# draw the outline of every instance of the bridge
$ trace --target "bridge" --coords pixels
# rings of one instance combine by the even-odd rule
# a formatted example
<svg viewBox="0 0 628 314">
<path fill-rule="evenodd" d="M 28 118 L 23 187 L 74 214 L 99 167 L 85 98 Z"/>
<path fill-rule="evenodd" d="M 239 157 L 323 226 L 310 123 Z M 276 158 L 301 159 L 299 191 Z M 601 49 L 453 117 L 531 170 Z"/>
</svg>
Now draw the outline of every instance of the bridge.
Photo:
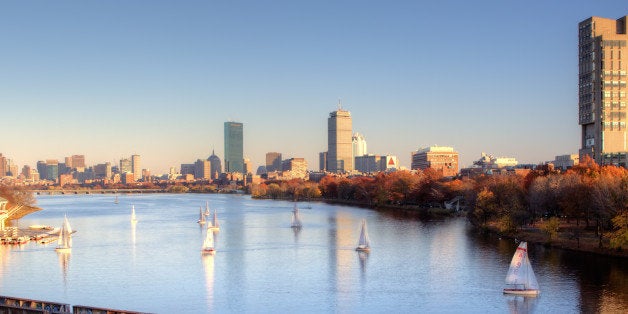
<svg viewBox="0 0 628 314">
<path fill-rule="evenodd" d="M 130 194 L 153 193 L 165 193 L 167 189 L 62 189 L 58 190 L 32 190 L 33 193 L 37 195 L 54 195 L 77 194 Z"/>
</svg>

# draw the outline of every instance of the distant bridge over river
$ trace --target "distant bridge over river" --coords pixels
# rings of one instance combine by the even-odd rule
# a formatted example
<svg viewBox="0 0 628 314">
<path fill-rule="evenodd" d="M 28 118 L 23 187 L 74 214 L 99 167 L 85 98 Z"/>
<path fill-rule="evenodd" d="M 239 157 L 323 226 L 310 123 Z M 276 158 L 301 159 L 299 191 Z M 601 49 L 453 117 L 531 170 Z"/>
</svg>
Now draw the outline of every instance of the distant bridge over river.
<svg viewBox="0 0 628 314">
<path fill-rule="evenodd" d="M 91 190 L 83 189 L 74 189 L 76 190 L 68 189 L 64 189 L 62 190 L 33 190 L 31 191 L 37 195 L 53 195 L 76 194 L 131 194 L 154 193 L 165 193 L 167 189 L 89 189 Z"/>
</svg>

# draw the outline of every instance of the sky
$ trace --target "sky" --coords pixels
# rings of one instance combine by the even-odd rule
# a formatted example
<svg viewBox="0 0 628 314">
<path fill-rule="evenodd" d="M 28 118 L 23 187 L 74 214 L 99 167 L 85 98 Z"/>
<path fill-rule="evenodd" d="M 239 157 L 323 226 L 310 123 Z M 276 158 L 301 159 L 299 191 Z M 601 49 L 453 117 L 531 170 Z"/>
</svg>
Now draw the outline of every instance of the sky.
<svg viewBox="0 0 628 314">
<path fill-rule="evenodd" d="M 265 163 L 266 152 L 281 152 L 284 158 L 305 157 L 311 169 L 318 170 L 318 153 L 327 150 L 327 117 L 340 103 L 353 117 L 353 131 L 365 135 L 369 153 L 398 155 L 401 165 L 409 168 L 411 152 L 432 145 L 454 147 L 460 154 L 460 167 L 468 166 L 484 152 L 497 156 L 514 157 L 521 163 L 537 163 L 552 160 L 558 155 L 578 153 L 580 134 L 577 112 L 577 23 L 593 15 L 615 19 L 628 15 L 627 0 L 514 1 L 196 1 L 0 1 L 0 152 L 19 166 L 35 166 L 38 160 L 59 159 L 76 154 L 85 155 L 87 165 L 118 161 L 133 154 L 141 154 L 142 166 L 157 174 L 215 153 L 223 160 L 223 132 L 225 120 L 244 123 L 244 153 L 256 167 Z"/>
</svg>

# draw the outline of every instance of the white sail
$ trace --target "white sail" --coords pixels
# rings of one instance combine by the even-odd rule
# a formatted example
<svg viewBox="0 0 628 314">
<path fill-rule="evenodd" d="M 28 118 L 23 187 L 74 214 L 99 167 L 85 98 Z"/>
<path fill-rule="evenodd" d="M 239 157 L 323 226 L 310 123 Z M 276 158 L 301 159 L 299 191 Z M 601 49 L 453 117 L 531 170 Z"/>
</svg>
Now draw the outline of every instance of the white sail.
<svg viewBox="0 0 628 314">
<path fill-rule="evenodd" d="M 214 212 L 212 224 L 214 230 L 218 230 L 219 228 L 219 224 L 217 218 L 217 211 L 218 210 L 214 209 Z"/>
<path fill-rule="evenodd" d="M 136 222 L 137 221 L 136 216 L 134 205 L 132 205 L 131 221 L 134 222 Z"/>
<path fill-rule="evenodd" d="M 538 293 L 539 287 L 537 280 L 528 257 L 527 248 L 527 242 L 521 242 L 516 251 L 512 259 L 505 281 L 507 285 L 512 286 L 504 290 L 505 293 L 530 293 L 534 294 Z"/>
<path fill-rule="evenodd" d="M 65 215 L 63 224 L 59 232 L 58 241 L 58 245 L 56 249 L 58 251 L 68 251 L 71 249 L 72 245 L 72 241 L 71 236 L 72 232 L 73 232 L 68 219 Z"/>
<path fill-rule="evenodd" d="M 294 208 L 292 214 L 291 223 L 291 227 L 296 228 L 300 228 L 302 227 L 302 223 L 299 214 L 299 210 L 296 204 L 295 203 Z"/>
<path fill-rule="evenodd" d="M 205 216 L 209 217 L 210 215 L 210 210 L 208 204 L 208 202 L 206 202 L 205 215 Z"/>
<path fill-rule="evenodd" d="M 202 250 L 204 252 L 212 252 L 215 250 L 214 245 L 214 239 L 213 232 L 208 228 L 206 231 L 206 236 L 203 243 Z"/>
<path fill-rule="evenodd" d="M 199 218 L 197 222 L 200 224 L 205 224 L 206 222 L 205 216 L 203 212 L 202 208 L 201 206 L 199 214 Z"/>
<path fill-rule="evenodd" d="M 367 230 L 366 221 L 364 218 L 362 221 L 362 225 L 359 239 L 358 244 L 356 250 L 361 251 L 366 251 L 370 250 L 370 242 Z"/>
</svg>

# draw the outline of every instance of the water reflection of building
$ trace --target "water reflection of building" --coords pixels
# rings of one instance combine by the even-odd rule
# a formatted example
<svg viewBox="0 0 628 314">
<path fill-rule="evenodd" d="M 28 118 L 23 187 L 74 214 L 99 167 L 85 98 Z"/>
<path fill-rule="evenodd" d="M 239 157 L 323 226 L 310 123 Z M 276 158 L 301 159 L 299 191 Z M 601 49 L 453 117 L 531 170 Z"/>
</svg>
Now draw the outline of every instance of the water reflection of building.
<svg viewBox="0 0 628 314">
<path fill-rule="evenodd" d="M 335 212 L 329 216 L 328 221 L 330 225 L 328 234 L 329 246 L 329 282 L 333 285 L 332 289 L 336 291 L 348 291 L 353 289 L 352 284 L 353 283 L 352 276 L 355 265 L 355 255 L 356 253 L 354 249 L 357 237 L 356 232 L 357 230 L 351 215 L 341 212 Z M 339 312 L 350 312 L 350 309 L 343 309 L 339 307 Z M 338 302 L 339 305 L 344 302 Z"/>
</svg>

